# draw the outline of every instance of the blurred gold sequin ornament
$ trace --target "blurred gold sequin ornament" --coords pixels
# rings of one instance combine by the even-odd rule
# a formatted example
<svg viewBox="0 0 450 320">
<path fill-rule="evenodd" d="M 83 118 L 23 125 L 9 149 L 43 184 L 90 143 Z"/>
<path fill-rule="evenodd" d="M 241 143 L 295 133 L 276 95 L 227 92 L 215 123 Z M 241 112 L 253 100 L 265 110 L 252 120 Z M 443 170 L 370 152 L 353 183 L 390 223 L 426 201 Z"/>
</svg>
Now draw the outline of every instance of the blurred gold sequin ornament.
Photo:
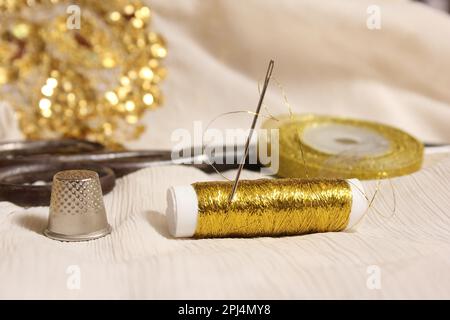
<svg viewBox="0 0 450 320">
<path fill-rule="evenodd" d="M 20 125 L 26 137 L 32 139 L 70 137 L 86 139 L 103 143 L 113 148 L 121 148 L 124 142 L 138 138 L 146 128 L 139 122 L 146 111 L 156 108 L 164 101 L 158 86 L 166 74 L 166 69 L 160 64 L 167 54 L 167 48 L 164 39 L 150 29 L 152 11 L 141 1 L 133 0 L 129 1 L 119 0 L 105 1 L 83 0 L 75 1 L 53 0 L 0 0 L 0 98 L 10 103 L 17 112 Z M 69 5 L 77 5 L 80 9 L 80 29 L 73 29 L 67 19 L 72 13 L 66 13 Z"/>
</svg>

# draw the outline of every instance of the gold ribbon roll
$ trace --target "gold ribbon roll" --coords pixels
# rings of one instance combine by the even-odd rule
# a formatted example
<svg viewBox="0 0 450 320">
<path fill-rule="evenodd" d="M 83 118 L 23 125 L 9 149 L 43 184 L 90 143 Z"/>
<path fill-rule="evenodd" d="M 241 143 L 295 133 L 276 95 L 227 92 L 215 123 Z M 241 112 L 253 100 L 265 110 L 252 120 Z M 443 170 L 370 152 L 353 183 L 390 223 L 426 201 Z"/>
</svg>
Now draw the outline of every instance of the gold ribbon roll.
<svg viewBox="0 0 450 320">
<path fill-rule="evenodd" d="M 287 115 L 268 120 L 263 124 L 262 129 L 279 129 L 279 169 L 277 175 L 283 177 L 314 178 L 312 177 L 373 179 L 386 178 L 410 174 L 420 169 L 423 161 L 423 144 L 410 135 L 401 130 L 382 124 L 367 121 L 316 115 Z M 269 140 L 268 145 L 269 151 L 273 142 Z"/>
</svg>

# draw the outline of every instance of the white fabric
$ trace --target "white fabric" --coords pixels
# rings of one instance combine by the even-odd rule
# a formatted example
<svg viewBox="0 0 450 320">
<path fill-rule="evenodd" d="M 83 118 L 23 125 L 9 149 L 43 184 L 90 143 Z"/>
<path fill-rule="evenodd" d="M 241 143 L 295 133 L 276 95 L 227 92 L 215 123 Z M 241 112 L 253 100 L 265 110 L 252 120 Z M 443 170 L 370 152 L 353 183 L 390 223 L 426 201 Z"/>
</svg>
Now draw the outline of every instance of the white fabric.
<svg viewBox="0 0 450 320">
<path fill-rule="evenodd" d="M 180 167 L 150 168 L 130 175 L 119 181 L 113 192 L 105 197 L 105 205 L 113 231 L 111 235 L 95 241 L 78 243 L 63 243 L 48 239 L 41 234 L 47 223 L 48 207 L 23 209 L 7 203 L 1 203 L 0 236 L 0 298 L 227 298 L 275 299 L 295 298 L 449 298 L 450 291 L 450 227 L 448 187 L 450 183 L 450 158 L 413 175 L 392 180 L 396 196 L 396 212 L 392 215 L 393 201 L 389 182 L 383 183 L 373 206 L 379 211 L 371 210 L 355 231 L 275 238 L 239 239 L 207 239 L 203 240 L 175 239 L 170 236 L 163 213 L 166 206 L 166 190 L 169 186 L 214 178 L 195 169 Z M 77 266 L 80 273 L 80 290 L 70 290 L 72 281 L 71 266 Z M 380 269 L 380 289 L 372 289 L 371 274 L 373 266 Z M 364 186 L 370 196 L 377 187 L 377 182 L 365 182 Z"/>
<path fill-rule="evenodd" d="M 258 97 L 257 81 L 262 81 L 269 59 L 275 59 L 274 76 L 283 87 L 294 112 L 306 112 L 353 117 L 384 122 L 406 130 L 424 141 L 435 142 L 448 142 L 450 138 L 450 89 L 450 40 L 450 16 L 418 3 L 398 0 L 376 0 L 381 10 L 381 30 L 370 30 L 366 27 L 367 9 L 375 1 L 367 0 L 247 0 L 243 3 L 230 0 L 175 0 L 169 1 L 158 0 L 149 2 L 155 13 L 154 25 L 167 39 L 169 47 L 167 63 L 169 73 L 163 87 L 167 105 L 147 115 L 148 129 L 140 141 L 130 143 L 131 147 L 171 147 L 170 133 L 177 128 L 193 129 L 193 120 L 203 120 L 203 129 L 210 120 L 222 113 L 234 110 L 255 110 Z M 280 92 L 274 80 L 264 102 L 273 114 L 288 113 Z M 222 118 L 214 123 L 220 128 L 249 127 L 252 115 L 239 114 Z"/>
<path fill-rule="evenodd" d="M 450 298 L 450 198 L 447 193 L 450 182 L 450 158 L 446 153 L 428 155 L 426 168 L 414 175 L 393 179 L 397 212 L 392 216 L 393 199 L 390 183 L 383 182 L 374 205 L 355 231 L 279 238 L 194 240 L 178 240 L 170 238 L 164 216 L 167 187 L 218 178 L 191 168 L 175 167 L 145 169 L 118 180 L 115 190 L 104 198 L 113 233 L 96 241 L 80 243 L 61 243 L 43 237 L 48 207 L 23 209 L 7 202 L 0 202 L 0 298 L 344 298 Z M 263 76 L 268 60 L 273 57 L 276 62 L 274 75 L 284 88 L 294 112 L 314 112 L 376 120 L 405 129 L 424 141 L 450 142 L 450 96 L 450 18 L 445 14 L 408 1 L 378 0 L 381 11 L 381 30 L 366 29 L 367 7 L 373 2 L 362 0 L 284 0 L 248 1 L 153 0 L 150 4 L 154 14 L 154 27 L 166 37 L 169 45 L 169 56 L 166 63 L 170 74 L 164 85 L 166 106 L 147 115 L 148 130 L 138 142 L 130 142 L 129 147 L 150 148 L 172 147 L 171 134 L 177 128 L 192 130 L 194 120 L 208 121 L 223 112 L 235 110 L 254 110 L 258 95 L 256 82 Z M 288 112 L 277 87 L 273 83 L 265 102 L 273 114 Z M 241 115 L 223 118 L 215 124 L 220 128 L 247 127 L 251 118 Z M 5 121 L 2 114 L 2 138 L 7 139 L 20 136 L 7 128 L 16 125 L 11 121 Z M 369 195 L 376 191 L 377 182 L 363 182 Z M 79 270 L 80 290 L 75 278 Z"/>
</svg>

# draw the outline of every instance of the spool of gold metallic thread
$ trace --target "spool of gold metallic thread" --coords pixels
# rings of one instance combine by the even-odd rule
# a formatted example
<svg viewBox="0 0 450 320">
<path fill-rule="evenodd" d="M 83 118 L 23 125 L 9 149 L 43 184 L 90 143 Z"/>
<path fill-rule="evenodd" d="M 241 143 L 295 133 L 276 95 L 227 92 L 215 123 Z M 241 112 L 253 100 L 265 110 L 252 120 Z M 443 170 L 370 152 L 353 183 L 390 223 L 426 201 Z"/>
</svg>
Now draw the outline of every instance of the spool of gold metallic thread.
<svg viewBox="0 0 450 320">
<path fill-rule="evenodd" d="M 263 125 L 264 129 L 279 129 L 279 170 L 276 174 L 281 177 L 311 178 L 372 179 L 386 178 L 410 174 L 420 169 L 423 161 L 423 144 L 410 135 L 401 130 L 382 124 L 367 121 L 315 115 L 288 115 L 284 116 L 277 116 L 278 121 L 269 118 Z M 269 150 L 272 145 L 269 140 Z"/>
<path fill-rule="evenodd" d="M 186 186 L 177 186 L 169 189 L 167 195 L 168 205 L 166 213 L 170 233 L 175 237 L 213 238 L 220 237 L 245 237 L 298 235 L 319 232 L 333 232 L 349 229 L 359 221 L 367 210 L 368 204 L 361 184 L 357 179 L 347 180 L 317 180 L 295 179 L 262 179 L 258 180 L 243 180 L 239 182 L 239 186 L 232 202 L 227 201 L 232 188 L 232 182 L 225 181 L 215 182 L 201 182 Z"/>
</svg>

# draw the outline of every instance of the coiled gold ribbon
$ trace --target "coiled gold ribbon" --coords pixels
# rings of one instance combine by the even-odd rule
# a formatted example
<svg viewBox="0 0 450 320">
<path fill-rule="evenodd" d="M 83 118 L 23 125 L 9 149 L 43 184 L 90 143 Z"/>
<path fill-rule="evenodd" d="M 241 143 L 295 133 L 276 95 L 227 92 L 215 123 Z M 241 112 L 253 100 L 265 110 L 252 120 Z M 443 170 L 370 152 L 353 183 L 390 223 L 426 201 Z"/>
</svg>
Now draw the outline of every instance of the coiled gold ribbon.
<svg viewBox="0 0 450 320">
<path fill-rule="evenodd" d="M 341 231 L 347 226 L 352 203 L 352 193 L 349 184 L 344 180 L 314 180 L 292 179 L 262 179 L 258 180 L 241 180 L 233 201 L 229 203 L 228 198 L 232 188 L 232 182 L 200 182 L 192 185 L 197 195 L 198 201 L 198 217 L 196 230 L 194 236 L 200 238 L 223 237 L 231 236 L 240 237 L 272 236 L 295 235 L 318 232 Z"/>
<path fill-rule="evenodd" d="M 289 115 L 277 117 L 278 121 L 269 118 L 263 125 L 264 129 L 279 129 L 279 170 L 277 175 L 283 177 L 311 177 L 374 179 L 393 177 L 412 173 L 420 169 L 423 159 L 423 145 L 413 137 L 398 129 L 378 123 L 360 120 L 312 115 Z"/>
</svg>

